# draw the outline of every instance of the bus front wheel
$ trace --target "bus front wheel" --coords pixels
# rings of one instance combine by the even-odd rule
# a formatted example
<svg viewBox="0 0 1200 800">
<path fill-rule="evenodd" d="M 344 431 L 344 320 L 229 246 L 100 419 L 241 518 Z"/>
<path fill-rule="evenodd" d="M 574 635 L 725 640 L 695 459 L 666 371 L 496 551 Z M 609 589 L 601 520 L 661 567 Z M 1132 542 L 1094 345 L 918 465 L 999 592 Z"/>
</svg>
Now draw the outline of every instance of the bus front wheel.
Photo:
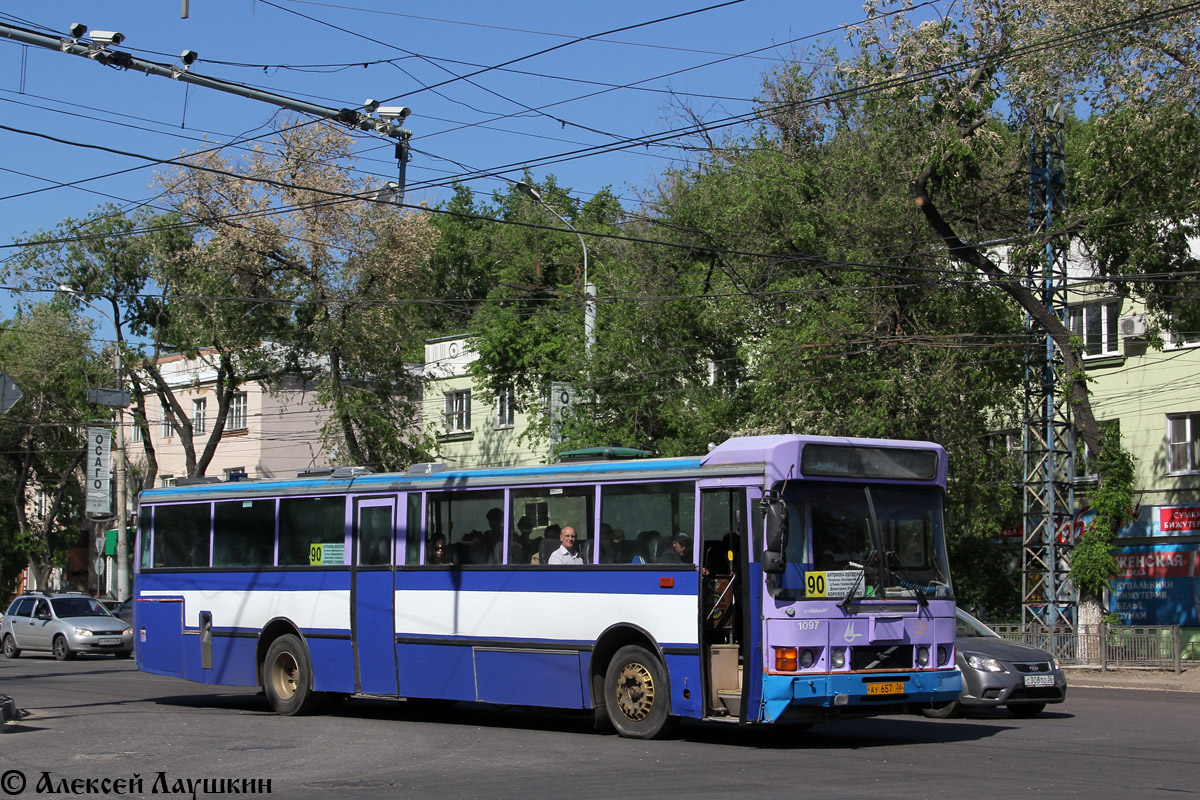
<svg viewBox="0 0 1200 800">
<path fill-rule="evenodd" d="M 262 681 L 265 692 L 272 707 L 278 714 L 288 716 L 310 714 L 317 708 L 321 698 L 313 689 L 313 674 L 311 660 L 306 647 L 296 635 L 286 634 L 274 640 L 268 649 L 262 668 Z"/>
<path fill-rule="evenodd" d="M 628 738 L 653 739 L 666 734 L 670 727 L 668 685 L 665 668 L 655 656 L 640 646 L 630 645 L 619 649 L 609 664 L 605 678 L 605 703 L 609 719 L 619 734 Z"/>
</svg>

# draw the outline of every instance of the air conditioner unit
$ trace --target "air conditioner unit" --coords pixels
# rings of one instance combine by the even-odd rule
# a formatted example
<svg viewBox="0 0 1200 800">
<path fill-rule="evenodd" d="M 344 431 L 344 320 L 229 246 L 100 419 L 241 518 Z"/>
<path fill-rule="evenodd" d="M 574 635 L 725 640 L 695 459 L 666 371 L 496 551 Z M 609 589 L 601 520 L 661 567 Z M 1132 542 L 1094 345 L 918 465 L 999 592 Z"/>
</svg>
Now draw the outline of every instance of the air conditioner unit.
<svg viewBox="0 0 1200 800">
<path fill-rule="evenodd" d="M 1129 338 L 1140 337 L 1145 335 L 1147 331 L 1147 325 L 1142 315 L 1133 315 L 1120 318 L 1119 323 L 1120 332 L 1124 338 Z"/>
</svg>

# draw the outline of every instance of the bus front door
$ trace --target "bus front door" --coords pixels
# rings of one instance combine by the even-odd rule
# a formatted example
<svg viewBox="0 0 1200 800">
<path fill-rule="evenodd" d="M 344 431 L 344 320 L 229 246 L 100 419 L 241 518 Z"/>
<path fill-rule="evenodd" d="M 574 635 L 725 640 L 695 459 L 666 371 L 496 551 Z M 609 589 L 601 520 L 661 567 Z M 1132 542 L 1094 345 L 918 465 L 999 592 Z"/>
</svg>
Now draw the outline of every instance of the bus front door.
<svg viewBox="0 0 1200 800">
<path fill-rule="evenodd" d="M 395 561 L 396 497 L 357 500 L 355 509 L 354 572 L 352 594 L 354 659 L 357 691 L 363 693 L 396 696 L 398 688 L 395 636 Z"/>
</svg>

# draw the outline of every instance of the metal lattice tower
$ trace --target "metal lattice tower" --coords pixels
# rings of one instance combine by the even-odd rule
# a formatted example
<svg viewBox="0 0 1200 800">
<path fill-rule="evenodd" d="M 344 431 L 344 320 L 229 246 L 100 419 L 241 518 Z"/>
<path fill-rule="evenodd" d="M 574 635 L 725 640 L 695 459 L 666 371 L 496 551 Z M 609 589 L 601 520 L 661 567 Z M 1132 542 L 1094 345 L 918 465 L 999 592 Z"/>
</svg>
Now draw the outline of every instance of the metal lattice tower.
<svg viewBox="0 0 1200 800">
<path fill-rule="evenodd" d="M 1076 601 L 1065 563 L 1066 539 L 1059 541 L 1058 532 L 1068 530 L 1074 509 L 1074 446 L 1069 404 L 1056 397 L 1062 358 L 1050 335 L 1027 315 L 1026 328 L 1023 454 L 1023 503 L 1022 620 L 1024 629 L 1072 631 L 1076 621 Z M 1046 236 L 1065 209 L 1065 164 L 1062 108 L 1047 111 L 1044 133 L 1034 132 L 1031 138 L 1030 162 L 1029 231 L 1034 237 L 1046 237 L 1041 259 L 1029 265 L 1025 283 L 1060 320 L 1067 321 L 1067 243 L 1062 236 Z"/>
</svg>

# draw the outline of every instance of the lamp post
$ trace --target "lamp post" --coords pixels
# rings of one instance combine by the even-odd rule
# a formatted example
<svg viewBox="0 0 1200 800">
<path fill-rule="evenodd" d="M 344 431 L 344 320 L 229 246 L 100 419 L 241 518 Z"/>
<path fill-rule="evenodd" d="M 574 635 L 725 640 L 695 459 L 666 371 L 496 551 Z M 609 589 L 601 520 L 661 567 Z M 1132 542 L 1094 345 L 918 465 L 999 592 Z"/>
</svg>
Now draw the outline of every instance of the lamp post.
<svg viewBox="0 0 1200 800">
<path fill-rule="evenodd" d="M 536 188 L 529 184 L 522 181 L 515 184 L 518 189 L 545 208 L 556 217 L 579 238 L 583 252 L 584 327 L 584 346 L 585 358 L 590 358 L 595 339 L 596 305 L 595 288 L 588 280 L 588 253 L 584 239 L 577 229 L 551 206 L 545 202 Z"/>
<path fill-rule="evenodd" d="M 126 477 L 124 448 L 123 405 L 116 404 L 116 440 L 115 444 L 116 456 L 115 477 L 117 501 L 117 554 L 116 599 L 122 602 L 130 598 L 128 535 L 126 500 Z M 117 383 L 116 389 L 120 393 L 123 382 L 123 366 L 119 325 L 116 318 L 85 300 L 80 292 L 65 285 L 59 285 L 57 291 L 77 298 L 85 305 L 108 319 L 114 326 L 117 338 L 114 349 L 115 353 L 114 357 Z"/>
</svg>

